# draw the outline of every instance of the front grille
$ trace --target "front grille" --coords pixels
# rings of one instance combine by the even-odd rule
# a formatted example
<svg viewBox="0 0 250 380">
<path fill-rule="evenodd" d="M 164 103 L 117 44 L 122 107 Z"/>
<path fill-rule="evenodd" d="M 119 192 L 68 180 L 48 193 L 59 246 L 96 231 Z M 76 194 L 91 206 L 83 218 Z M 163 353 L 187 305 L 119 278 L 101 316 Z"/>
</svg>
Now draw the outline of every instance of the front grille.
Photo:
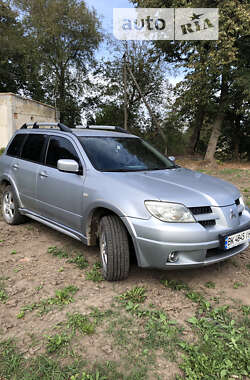
<svg viewBox="0 0 250 380">
<path fill-rule="evenodd" d="M 205 220 L 203 221 L 199 221 L 200 224 L 204 227 L 212 226 L 216 225 L 216 221 L 214 220 Z"/>
<path fill-rule="evenodd" d="M 237 206 L 240 205 L 240 201 L 241 200 L 237 199 L 236 198 L 235 203 Z"/>
<path fill-rule="evenodd" d="M 201 207 L 192 207 L 188 209 L 194 214 L 192 215 L 196 215 L 207 214 L 212 213 L 212 210 L 210 206 L 205 206 Z"/>
</svg>

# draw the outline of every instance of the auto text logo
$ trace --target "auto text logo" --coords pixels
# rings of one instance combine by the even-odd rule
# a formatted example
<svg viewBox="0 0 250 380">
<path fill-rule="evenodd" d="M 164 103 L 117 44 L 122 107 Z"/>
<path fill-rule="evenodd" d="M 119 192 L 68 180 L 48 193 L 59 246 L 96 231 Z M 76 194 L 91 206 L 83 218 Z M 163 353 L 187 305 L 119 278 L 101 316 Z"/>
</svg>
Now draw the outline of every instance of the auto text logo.
<svg viewBox="0 0 250 380">
<path fill-rule="evenodd" d="M 219 8 L 114 8 L 113 13 L 113 32 L 115 37 L 120 40 L 218 40 L 219 36 Z"/>
</svg>

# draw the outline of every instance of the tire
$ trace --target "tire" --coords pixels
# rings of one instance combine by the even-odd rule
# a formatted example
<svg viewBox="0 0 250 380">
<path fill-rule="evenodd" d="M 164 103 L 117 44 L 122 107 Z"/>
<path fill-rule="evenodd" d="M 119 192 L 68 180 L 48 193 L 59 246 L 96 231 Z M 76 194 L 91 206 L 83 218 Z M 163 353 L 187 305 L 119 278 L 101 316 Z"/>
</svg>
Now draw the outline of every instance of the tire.
<svg viewBox="0 0 250 380">
<path fill-rule="evenodd" d="M 25 216 L 21 215 L 18 209 L 19 207 L 17 199 L 14 191 L 12 187 L 12 186 L 9 185 L 4 189 L 2 199 L 2 212 L 3 218 L 5 222 L 11 225 L 16 225 L 21 224 L 25 222 Z"/>
<path fill-rule="evenodd" d="M 130 261 L 129 244 L 127 231 L 125 227 L 118 217 L 112 215 L 110 216 L 105 216 L 100 220 L 99 238 L 100 252 L 102 264 L 104 278 L 109 281 L 117 281 L 122 280 L 127 278 L 129 273 Z"/>
</svg>

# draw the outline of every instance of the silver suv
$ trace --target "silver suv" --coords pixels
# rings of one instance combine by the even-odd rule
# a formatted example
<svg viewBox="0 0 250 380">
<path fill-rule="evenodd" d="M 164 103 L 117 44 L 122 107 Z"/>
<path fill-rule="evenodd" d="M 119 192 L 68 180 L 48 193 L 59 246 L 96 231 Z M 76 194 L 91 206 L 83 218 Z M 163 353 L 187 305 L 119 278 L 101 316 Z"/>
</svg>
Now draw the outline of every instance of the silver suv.
<svg viewBox="0 0 250 380">
<path fill-rule="evenodd" d="M 11 225 L 22 223 L 26 217 L 34 219 L 89 245 L 99 244 L 104 276 L 108 280 L 121 280 L 128 276 L 131 252 L 135 253 L 139 266 L 166 269 L 177 269 L 203 266 L 218 262 L 238 254 L 248 247 L 250 235 L 250 214 L 238 189 L 231 184 L 213 177 L 177 166 L 174 161 L 165 157 L 143 140 L 126 132 L 120 128 L 99 126 L 71 129 L 62 124 L 35 123 L 25 125 L 15 133 L 0 160 L 0 183 L 4 186 L 2 206 L 3 219 Z"/>
</svg>

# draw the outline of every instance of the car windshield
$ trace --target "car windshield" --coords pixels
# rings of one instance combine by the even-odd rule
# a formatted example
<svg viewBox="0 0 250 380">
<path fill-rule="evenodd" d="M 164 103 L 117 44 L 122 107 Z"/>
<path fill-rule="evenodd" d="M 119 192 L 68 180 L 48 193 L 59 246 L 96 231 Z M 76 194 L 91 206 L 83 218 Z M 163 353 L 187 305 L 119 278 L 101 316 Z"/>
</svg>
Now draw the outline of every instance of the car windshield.
<svg viewBox="0 0 250 380">
<path fill-rule="evenodd" d="M 84 149 L 93 166 L 99 171 L 118 172 L 146 171 L 170 169 L 177 167 L 174 163 L 165 157 L 150 145 L 139 138 L 119 137 L 78 137 Z"/>
</svg>

